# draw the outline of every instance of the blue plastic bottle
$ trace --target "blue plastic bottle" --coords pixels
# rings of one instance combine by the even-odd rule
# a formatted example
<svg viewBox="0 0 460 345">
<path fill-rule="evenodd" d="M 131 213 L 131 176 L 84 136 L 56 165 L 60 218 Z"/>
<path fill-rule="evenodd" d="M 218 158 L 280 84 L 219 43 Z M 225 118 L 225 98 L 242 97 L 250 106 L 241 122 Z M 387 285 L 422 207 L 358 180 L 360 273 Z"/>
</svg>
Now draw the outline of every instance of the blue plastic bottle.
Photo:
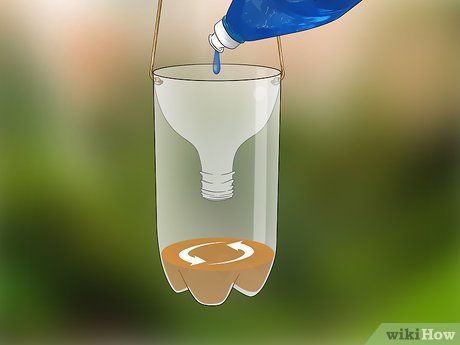
<svg viewBox="0 0 460 345">
<path fill-rule="evenodd" d="M 214 26 L 214 33 L 209 36 L 209 41 L 212 47 L 218 52 L 223 52 L 224 48 L 234 49 L 240 44 L 247 41 L 254 41 L 272 37 L 285 35 L 310 29 L 329 23 L 339 18 L 359 3 L 362 0 L 233 0 L 226 15 Z"/>
</svg>

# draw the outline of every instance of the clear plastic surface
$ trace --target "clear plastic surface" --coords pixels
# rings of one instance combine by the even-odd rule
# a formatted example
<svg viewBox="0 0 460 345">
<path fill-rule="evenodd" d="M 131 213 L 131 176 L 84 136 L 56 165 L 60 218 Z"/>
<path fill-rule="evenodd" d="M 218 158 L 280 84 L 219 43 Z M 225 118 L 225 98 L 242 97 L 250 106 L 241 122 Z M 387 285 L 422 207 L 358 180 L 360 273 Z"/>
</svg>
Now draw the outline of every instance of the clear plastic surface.
<svg viewBox="0 0 460 345">
<path fill-rule="evenodd" d="M 232 287 L 250 296 L 255 295 L 263 286 L 269 274 L 274 258 L 276 246 L 279 140 L 280 71 L 272 68 L 247 65 L 223 65 L 220 74 L 215 75 L 211 64 L 166 67 L 155 71 L 155 131 L 157 231 L 163 266 L 168 280 L 175 291 L 179 293 L 188 289 L 199 302 L 209 305 L 217 305 L 225 301 Z"/>
</svg>

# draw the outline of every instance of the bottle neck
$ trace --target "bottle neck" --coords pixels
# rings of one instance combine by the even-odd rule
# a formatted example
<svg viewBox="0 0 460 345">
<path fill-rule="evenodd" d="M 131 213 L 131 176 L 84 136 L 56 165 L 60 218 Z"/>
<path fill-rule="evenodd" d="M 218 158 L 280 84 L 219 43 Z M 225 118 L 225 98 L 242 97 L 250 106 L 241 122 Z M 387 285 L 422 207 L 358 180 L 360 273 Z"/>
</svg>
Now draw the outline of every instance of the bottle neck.
<svg viewBox="0 0 460 345">
<path fill-rule="evenodd" d="M 203 197 L 208 200 L 215 201 L 219 201 L 226 200 L 232 198 L 234 193 L 233 189 L 233 176 L 235 172 L 231 172 L 227 173 L 213 173 L 201 172 L 202 180 L 202 186 L 201 193 Z"/>
</svg>

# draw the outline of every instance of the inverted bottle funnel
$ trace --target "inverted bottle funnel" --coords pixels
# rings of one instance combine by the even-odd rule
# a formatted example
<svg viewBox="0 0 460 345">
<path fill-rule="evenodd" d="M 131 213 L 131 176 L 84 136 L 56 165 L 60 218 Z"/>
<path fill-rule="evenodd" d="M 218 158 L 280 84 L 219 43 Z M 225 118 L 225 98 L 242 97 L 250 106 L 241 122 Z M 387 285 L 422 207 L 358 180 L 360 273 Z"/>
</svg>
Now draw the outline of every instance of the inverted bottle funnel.
<svg viewBox="0 0 460 345">
<path fill-rule="evenodd" d="M 186 65 L 161 68 L 154 72 L 156 86 L 155 93 L 158 103 L 165 118 L 174 131 L 196 148 L 201 161 L 201 194 L 204 198 L 213 201 L 219 201 L 232 198 L 234 191 L 234 174 L 233 163 L 236 152 L 244 142 L 259 132 L 267 123 L 272 113 L 280 91 L 280 72 L 274 68 L 245 65 L 222 65 L 222 72 L 217 75 L 213 74 L 211 65 L 203 64 L 201 65 Z"/>
</svg>

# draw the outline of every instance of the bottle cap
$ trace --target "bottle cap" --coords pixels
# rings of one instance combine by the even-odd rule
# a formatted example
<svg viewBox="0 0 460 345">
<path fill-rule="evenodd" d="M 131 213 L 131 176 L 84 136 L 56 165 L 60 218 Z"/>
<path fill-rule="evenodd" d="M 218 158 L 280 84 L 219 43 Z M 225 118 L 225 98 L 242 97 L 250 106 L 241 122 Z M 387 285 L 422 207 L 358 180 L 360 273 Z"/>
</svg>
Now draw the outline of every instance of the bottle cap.
<svg viewBox="0 0 460 345">
<path fill-rule="evenodd" d="M 209 43 L 214 49 L 220 53 L 224 52 L 224 48 L 233 49 L 239 46 L 240 43 L 234 40 L 227 32 L 221 20 L 215 24 L 214 29 L 214 33 L 209 36 Z"/>
</svg>

